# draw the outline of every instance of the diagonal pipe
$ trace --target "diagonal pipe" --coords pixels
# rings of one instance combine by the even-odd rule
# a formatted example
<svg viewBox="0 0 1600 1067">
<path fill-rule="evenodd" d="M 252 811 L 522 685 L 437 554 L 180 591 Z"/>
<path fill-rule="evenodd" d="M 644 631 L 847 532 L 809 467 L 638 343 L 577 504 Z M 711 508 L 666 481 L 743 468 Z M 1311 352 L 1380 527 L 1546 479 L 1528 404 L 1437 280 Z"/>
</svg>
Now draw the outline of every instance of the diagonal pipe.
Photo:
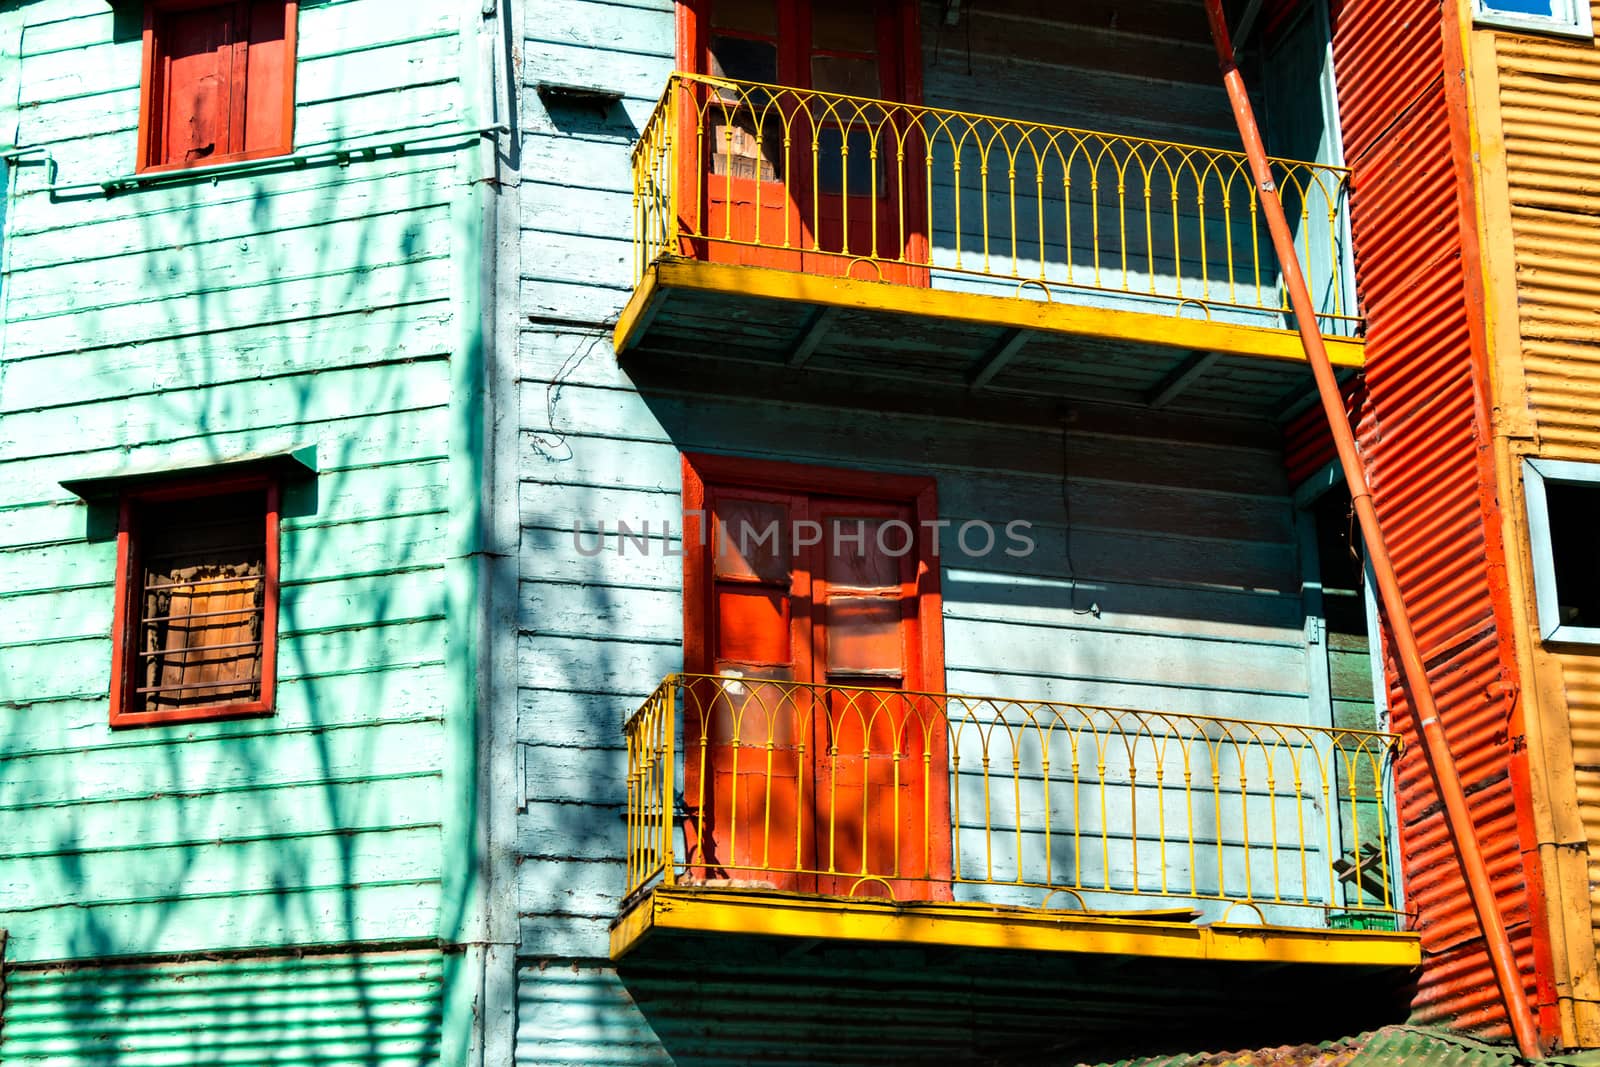
<svg viewBox="0 0 1600 1067">
<path fill-rule="evenodd" d="M 1427 759 L 1445 810 L 1447 827 L 1463 872 L 1519 1051 L 1527 1059 L 1542 1056 L 1537 1030 L 1460 780 L 1378 520 L 1336 377 L 1325 348 L 1312 300 L 1301 269 L 1293 238 L 1272 173 L 1271 166 L 1234 51 L 1221 0 L 1203 0 L 1223 78 L 1289 292 L 1299 335 L 1311 366 L 1360 526 Z"/>
</svg>

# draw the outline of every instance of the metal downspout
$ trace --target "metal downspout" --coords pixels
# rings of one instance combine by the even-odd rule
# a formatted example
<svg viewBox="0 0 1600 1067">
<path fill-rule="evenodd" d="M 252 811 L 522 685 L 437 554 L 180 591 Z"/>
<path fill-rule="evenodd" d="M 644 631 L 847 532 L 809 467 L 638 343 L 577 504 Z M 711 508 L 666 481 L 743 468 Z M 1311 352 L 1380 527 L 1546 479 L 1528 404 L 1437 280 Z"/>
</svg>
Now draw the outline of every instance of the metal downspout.
<svg viewBox="0 0 1600 1067">
<path fill-rule="evenodd" d="M 1289 292 L 1298 331 L 1314 376 L 1360 525 L 1427 758 L 1444 806 L 1447 826 L 1461 865 L 1519 1051 L 1527 1059 L 1542 1056 L 1537 1030 L 1479 844 L 1463 788 L 1442 725 L 1394 569 L 1385 544 L 1334 371 L 1329 360 L 1265 148 L 1241 72 L 1237 66 L 1221 0 L 1203 0 L 1223 78 Z"/>
</svg>

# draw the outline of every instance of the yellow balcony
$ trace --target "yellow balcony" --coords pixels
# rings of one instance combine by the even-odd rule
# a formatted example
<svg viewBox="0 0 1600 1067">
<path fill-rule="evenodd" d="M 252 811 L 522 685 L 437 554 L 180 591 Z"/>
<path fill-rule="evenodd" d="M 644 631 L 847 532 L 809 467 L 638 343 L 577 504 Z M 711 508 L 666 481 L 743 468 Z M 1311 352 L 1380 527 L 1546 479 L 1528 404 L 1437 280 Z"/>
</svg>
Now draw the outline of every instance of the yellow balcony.
<svg viewBox="0 0 1600 1067">
<path fill-rule="evenodd" d="M 611 942 L 614 957 L 625 958 L 670 931 L 1236 962 L 1413 966 L 1420 959 L 1395 892 L 1387 792 L 1399 738 L 1386 733 L 1009 699 L 680 674 L 666 679 L 624 726 L 628 753 L 626 899 Z"/>
<path fill-rule="evenodd" d="M 1310 385 L 1246 158 L 1237 152 L 806 90 L 676 74 L 647 122 L 633 154 L 635 292 L 616 327 L 617 350 L 669 356 L 715 349 L 733 359 L 872 374 L 899 373 L 933 382 L 1163 406 L 1183 392 L 1190 405 L 1275 417 Z M 1347 172 L 1337 167 L 1279 159 L 1274 167 L 1336 366 L 1359 368 L 1363 344 L 1347 238 Z"/>
</svg>

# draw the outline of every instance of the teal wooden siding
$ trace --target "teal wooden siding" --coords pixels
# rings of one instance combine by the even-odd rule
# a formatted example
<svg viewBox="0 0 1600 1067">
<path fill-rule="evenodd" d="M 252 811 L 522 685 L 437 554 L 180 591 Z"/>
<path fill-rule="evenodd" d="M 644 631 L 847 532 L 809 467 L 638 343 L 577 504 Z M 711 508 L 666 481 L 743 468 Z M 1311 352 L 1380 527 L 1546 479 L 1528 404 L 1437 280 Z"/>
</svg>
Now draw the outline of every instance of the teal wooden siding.
<svg viewBox="0 0 1600 1067">
<path fill-rule="evenodd" d="M 10 928 L 10 963 L 439 938 L 449 796 L 447 737 L 457 703 L 448 655 L 472 620 L 447 611 L 450 487 L 461 473 L 452 369 L 463 332 L 452 303 L 459 270 L 478 271 L 480 250 L 461 247 L 456 216 L 469 187 L 463 142 L 442 142 L 409 153 L 168 184 L 107 196 L 91 185 L 50 196 L 37 158 L 11 167 L 0 325 L 0 826 L 0 928 Z M 309 445 L 319 470 L 285 491 L 277 714 L 261 720 L 109 731 L 107 713 L 115 549 L 104 515 L 64 490 L 61 479 L 191 465 Z M 295 145 L 434 135 L 476 122 L 461 86 L 463 8 L 417 0 L 330 0 L 300 9 Z M 49 148 L 68 187 L 119 177 L 134 169 L 143 9 L 91 0 L 37 0 L 0 12 L 0 39 L 21 57 L 6 73 L 0 140 Z M 362 1039 L 331 1004 L 324 1015 L 338 1035 L 316 1037 L 320 1008 L 262 1023 L 263 1038 L 354 1050 Z M 83 1006 L 101 976 L 15 975 L 13 1002 L 47 1014 L 52 996 Z M 164 975 L 195 989 L 257 973 L 240 966 L 115 978 L 109 996 L 166 997 Z M 425 1060 L 430 1023 L 419 1022 L 362 1063 Z M 397 994 L 426 1014 L 439 963 L 418 958 L 418 990 Z M 24 1062 L 31 1031 L 8 1011 L 5 1062 Z M 186 1025 L 228 1027 L 197 995 Z M 407 965 L 375 978 L 360 966 L 352 983 L 403 983 Z"/>
<path fill-rule="evenodd" d="M 13 1067 L 92 1067 L 152 1063 L 175 1067 L 207 1065 L 330 1064 L 412 1065 L 437 1060 L 441 1039 L 443 964 L 437 951 L 404 952 L 209 961 L 181 964 L 30 970 L 11 973 L 5 1026 L 0 1031 L 0 1060 Z"/>
</svg>

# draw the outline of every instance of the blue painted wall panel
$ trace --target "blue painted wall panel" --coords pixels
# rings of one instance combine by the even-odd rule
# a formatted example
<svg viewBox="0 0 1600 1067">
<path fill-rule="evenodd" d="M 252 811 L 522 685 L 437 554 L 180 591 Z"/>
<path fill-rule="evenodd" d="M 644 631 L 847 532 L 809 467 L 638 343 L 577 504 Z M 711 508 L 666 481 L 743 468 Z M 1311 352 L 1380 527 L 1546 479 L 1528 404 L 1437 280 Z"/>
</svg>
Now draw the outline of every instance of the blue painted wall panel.
<svg viewBox="0 0 1600 1067">
<path fill-rule="evenodd" d="M 635 1063 L 653 1047 L 601 964 L 622 886 L 622 720 L 682 658 L 681 562 L 662 524 L 679 528 L 680 451 L 696 450 L 936 476 L 942 518 L 1031 521 L 1037 550 L 1026 559 L 962 559 L 953 532 L 943 542 L 947 684 L 953 689 L 1301 722 L 1327 714 L 1310 707 L 1293 514 L 1276 449 L 1184 430 L 1181 423 L 1068 432 L 979 420 L 853 412 L 827 402 L 708 386 L 710 359 L 667 369 L 619 362 L 609 347 L 610 326 L 631 292 L 630 148 L 673 67 L 672 5 L 558 0 L 527 19 L 524 80 L 590 85 L 623 95 L 610 110 L 549 108 L 531 92 L 526 99 L 521 311 L 535 321 L 523 331 L 520 365 L 522 575 L 518 643 L 521 796 L 518 836 L 522 952 L 540 962 L 521 971 L 519 1054 L 526 1062 Z M 1231 119 L 1205 49 L 1174 49 L 1171 81 L 1152 79 L 1132 52 L 1113 54 L 1140 34 L 1040 23 L 1035 44 L 1062 39 L 1050 63 L 1002 49 L 1010 10 L 973 11 L 971 32 L 943 28 L 940 4 L 924 10 L 926 95 L 929 104 L 1223 146 L 1234 144 Z M 618 519 L 653 529 L 648 556 L 615 538 Z M 1244 864 L 1242 841 L 1230 839 L 1227 863 Z"/>
</svg>

